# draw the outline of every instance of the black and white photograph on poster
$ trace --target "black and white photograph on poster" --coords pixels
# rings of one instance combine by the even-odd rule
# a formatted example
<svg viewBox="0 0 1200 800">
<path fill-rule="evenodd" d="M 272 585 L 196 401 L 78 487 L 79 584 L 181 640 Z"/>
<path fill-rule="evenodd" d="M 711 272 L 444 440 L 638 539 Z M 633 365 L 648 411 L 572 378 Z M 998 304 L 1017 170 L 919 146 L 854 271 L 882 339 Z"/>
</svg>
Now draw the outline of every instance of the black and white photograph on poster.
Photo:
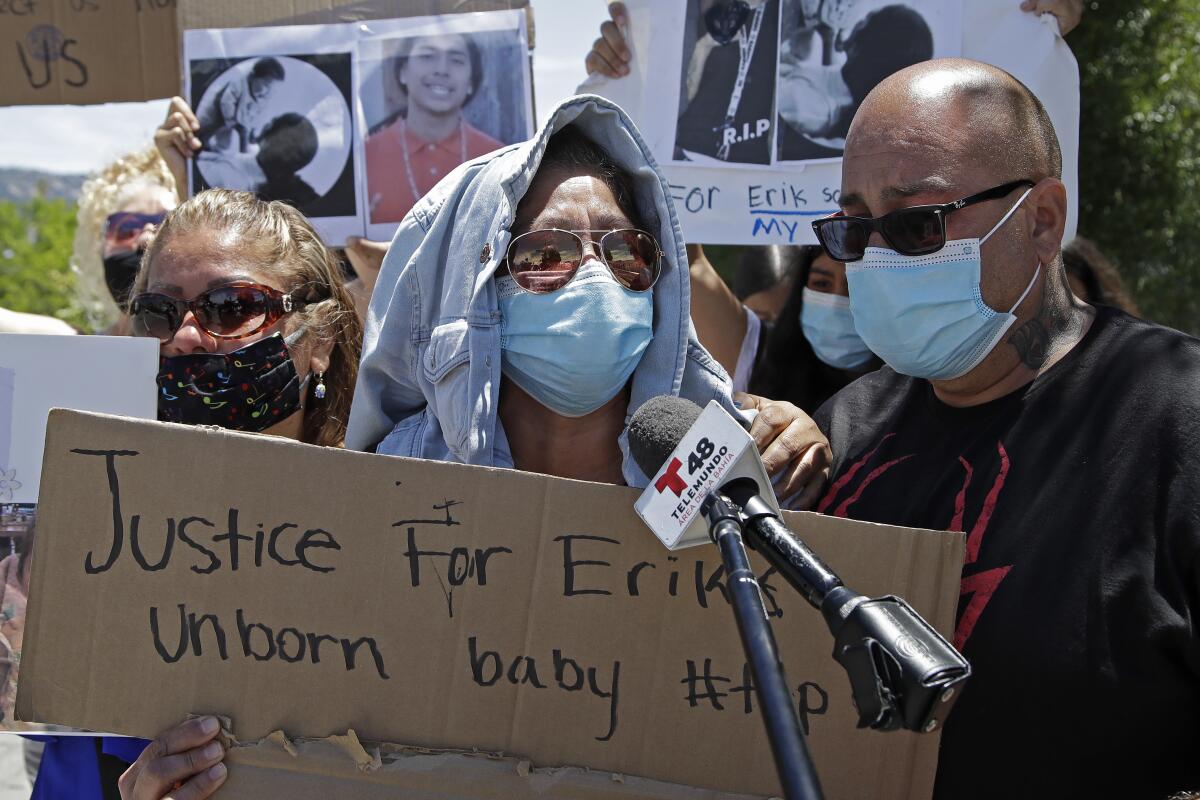
<svg viewBox="0 0 1200 800">
<path fill-rule="evenodd" d="M 673 150 L 676 161 L 749 165 L 768 165 L 772 160 L 776 66 L 779 28 L 780 0 L 688 0 L 683 35 L 678 116 Z"/>
<path fill-rule="evenodd" d="M 188 174 L 190 195 L 214 187 L 252 191 L 264 199 L 287 201 L 307 216 L 328 246 L 341 247 L 348 237 L 364 234 L 360 187 L 362 134 L 355 108 L 357 25 L 332 24 L 244 28 L 186 30 L 183 41 L 185 95 L 198 119 L 201 148 L 192 159 Z"/>
<path fill-rule="evenodd" d="M 369 239 L 389 235 L 411 207 L 459 164 L 510 144 L 528 139 L 533 133 L 532 90 L 524 12 L 501 11 L 388 21 L 386 34 L 363 40 L 359 46 L 360 102 L 367 134 L 364 147 L 366 186 L 365 199 Z"/>
<path fill-rule="evenodd" d="M 326 54 L 267 55 L 244 58 L 195 59 L 189 62 L 190 99 L 200 125 L 198 135 L 203 147 L 192 161 L 192 193 L 215 187 L 251 191 L 263 199 L 287 201 L 311 218 L 355 216 L 357 212 L 353 162 L 352 57 L 351 52 Z"/>
<path fill-rule="evenodd" d="M 888 76 L 904 68 L 929 59 L 961 54 L 961 0 L 781 0 L 775 142 L 777 163 L 841 158 L 848 128 L 856 110 L 871 89 Z"/>
</svg>

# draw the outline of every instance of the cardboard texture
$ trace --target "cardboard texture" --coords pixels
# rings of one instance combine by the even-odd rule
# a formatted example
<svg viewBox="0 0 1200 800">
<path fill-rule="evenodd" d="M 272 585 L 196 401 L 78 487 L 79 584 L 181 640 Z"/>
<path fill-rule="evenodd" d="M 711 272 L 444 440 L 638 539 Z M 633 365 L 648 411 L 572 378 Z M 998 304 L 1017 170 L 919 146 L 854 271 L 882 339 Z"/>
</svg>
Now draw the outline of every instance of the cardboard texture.
<svg viewBox="0 0 1200 800">
<path fill-rule="evenodd" d="M 43 104 L 83 104 L 154 99 L 179 93 L 179 38 L 176 25 L 175 0 L 0 0 L 0 90 L 0 105 Z"/>
<path fill-rule="evenodd" d="M 342 22 L 434 14 L 528 7 L 528 0 L 253 0 L 0 0 L 0 76 L 0 105 L 75 104 L 154 100 L 181 93 L 181 31 L 186 29 Z M 530 45 L 533 40 L 532 13 L 529 14 Z"/>
<path fill-rule="evenodd" d="M 294 737 L 323 737 L 353 729 L 364 739 L 434 749 L 469 749 L 518 757 L 539 768 L 572 766 L 725 792 L 778 795 L 778 784 L 714 547 L 668 553 L 633 514 L 636 490 L 515 472 L 325 449 L 259 436 L 56 410 L 50 416 L 18 707 L 19 718 L 149 737 L 192 712 L 228 715 L 240 740 L 253 742 L 279 729 Z M 830 656 L 832 640 L 817 613 L 774 573 L 762 585 L 782 655 L 827 797 L 922 798 L 931 794 L 938 737 L 857 730 L 847 677 Z M 962 535 L 879 526 L 796 512 L 787 521 L 855 589 L 868 595 L 900 594 L 944 634 L 954 623 L 962 558 Z M 490 786 L 465 787 L 458 796 L 489 797 Z M 243 768 L 233 761 L 231 788 Z M 317 768 L 297 758 L 301 773 Z"/>
<path fill-rule="evenodd" d="M 612 773 L 573 767 L 536 768 L 526 760 L 495 754 L 443 751 L 359 742 L 353 731 L 346 735 L 316 740 L 288 741 L 280 732 L 253 744 L 232 746 L 226 759 L 231 775 L 218 794 L 221 800 L 257 800 L 264 797 L 285 797 L 291 800 L 323 800 L 352 797 L 356 800 L 393 800 L 400 789 L 407 800 L 438 800 L 467 797 L 501 800 L 518 797 L 541 797 L 568 800 L 596 800 L 615 797 L 632 800 L 750 800 L 754 796 L 713 791 Z"/>
</svg>

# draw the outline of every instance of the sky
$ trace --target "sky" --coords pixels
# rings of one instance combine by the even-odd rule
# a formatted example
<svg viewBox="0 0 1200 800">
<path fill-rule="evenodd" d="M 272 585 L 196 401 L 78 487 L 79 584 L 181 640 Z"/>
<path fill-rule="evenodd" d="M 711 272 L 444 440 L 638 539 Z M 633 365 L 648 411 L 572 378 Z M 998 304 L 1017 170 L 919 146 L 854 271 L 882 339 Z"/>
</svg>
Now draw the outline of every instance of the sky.
<svg viewBox="0 0 1200 800">
<path fill-rule="evenodd" d="M 59 173 L 84 173 L 93 171 L 119 156 L 152 141 L 153 130 L 164 120 L 168 100 L 88 106 L 0 106 L 0 167 L 17 167 Z M 585 76 L 584 58 L 608 14 L 606 0 L 533 0 L 536 31 L 534 58 L 535 105 L 540 123 L 558 101 L 571 95 Z"/>
</svg>

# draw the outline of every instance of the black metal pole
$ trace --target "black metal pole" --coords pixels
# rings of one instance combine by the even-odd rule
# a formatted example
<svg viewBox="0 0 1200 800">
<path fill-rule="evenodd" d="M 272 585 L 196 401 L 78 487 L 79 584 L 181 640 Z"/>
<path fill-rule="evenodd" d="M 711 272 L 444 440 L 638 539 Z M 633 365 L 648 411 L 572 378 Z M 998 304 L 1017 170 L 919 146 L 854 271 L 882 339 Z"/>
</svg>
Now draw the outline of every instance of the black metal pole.
<svg viewBox="0 0 1200 800">
<path fill-rule="evenodd" d="M 773 755 L 785 797 L 789 800 L 820 800 L 823 796 L 800 726 L 797 710 L 793 703 L 756 577 L 750 566 L 742 535 L 739 511 L 715 493 L 706 500 L 703 510 L 709 523 L 710 536 L 719 547 L 727 575 L 730 597 L 744 650 L 748 659 Z"/>
</svg>

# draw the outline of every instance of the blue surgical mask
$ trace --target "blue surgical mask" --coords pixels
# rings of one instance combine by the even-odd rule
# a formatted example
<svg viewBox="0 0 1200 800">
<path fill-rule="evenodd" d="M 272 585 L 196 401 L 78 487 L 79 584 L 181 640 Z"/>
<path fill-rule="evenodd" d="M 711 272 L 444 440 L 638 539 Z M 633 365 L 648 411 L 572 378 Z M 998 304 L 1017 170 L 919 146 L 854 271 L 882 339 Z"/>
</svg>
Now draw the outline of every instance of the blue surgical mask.
<svg viewBox="0 0 1200 800">
<path fill-rule="evenodd" d="M 803 302 L 801 312 L 801 324 L 805 336 L 818 358 L 827 365 L 844 370 L 851 370 L 866 366 L 875 356 L 855 330 L 849 298 L 840 295 L 815 291 L 805 287 L 803 291 Z"/>
<path fill-rule="evenodd" d="M 898 373 L 931 380 L 952 380 L 968 373 L 983 361 L 1017 319 L 1014 312 L 1038 280 L 1040 264 L 1022 295 L 1007 312 L 999 312 L 984 304 L 980 290 L 982 244 L 1006 222 L 1028 195 L 1029 189 L 983 238 L 949 240 L 941 250 L 925 256 L 905 256 L 889 248 L 867 247 L 862 260 L 847 263 L 846 272 L 855 329 L 870 349 Z"/>
<path fill-rule="evenodd" d="M 621 392 L 653 336 L 653 291 L 635 293 L 616 283 L 605 265 L 596 258 L 582 266 L 574 278 L 561 289 L 547 294 L 532 294 L 521 289 L 509 275 L 496 279 L 502 321 L 502 374 L 543 405 L 562 416 L 581 417 L 598 409 Z"/>
</svg>

